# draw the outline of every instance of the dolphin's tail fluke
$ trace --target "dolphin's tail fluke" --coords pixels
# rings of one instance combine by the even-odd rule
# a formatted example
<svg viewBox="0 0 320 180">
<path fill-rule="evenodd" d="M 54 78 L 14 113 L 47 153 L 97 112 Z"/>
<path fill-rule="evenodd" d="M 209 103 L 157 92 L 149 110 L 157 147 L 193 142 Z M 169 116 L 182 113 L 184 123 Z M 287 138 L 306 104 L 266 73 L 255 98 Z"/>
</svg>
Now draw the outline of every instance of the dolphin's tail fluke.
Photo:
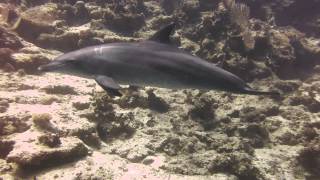
<svg viewBox="0 0 320 180">
<path fill-rule="evenodd" d="M 253 95 L 263 95 L 276 96 L 280 96 L 280 93 L 276 91 L 261 91 L 255 90 L 251 88 L 248 87 L 244 89 L 244 93 L 246 94 Z"/>
</svg>

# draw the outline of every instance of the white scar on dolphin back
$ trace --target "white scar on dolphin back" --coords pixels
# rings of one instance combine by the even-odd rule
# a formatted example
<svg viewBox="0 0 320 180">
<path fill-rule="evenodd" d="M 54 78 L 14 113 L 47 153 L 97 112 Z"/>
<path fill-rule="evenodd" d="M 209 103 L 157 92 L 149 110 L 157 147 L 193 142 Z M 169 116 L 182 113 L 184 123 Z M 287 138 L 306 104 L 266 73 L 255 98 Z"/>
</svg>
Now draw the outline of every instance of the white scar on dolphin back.
<svg viewBox="0 0 320 180">
<path fill-rule="evenodd" d="M 104 47 L 98 47 L 94 48 L 94 51 L 96 55 L 102 56 Z"/>
<path fill-rule="evenodd" d="M 110 49 L 114 46 L 104 47 L 106 46 L 103 46 L 99 47 L 95 47 L 94 50 L 95 54 L 99 56 L 103 56 L 104 50 L 106 49 Z"/>
</svg>

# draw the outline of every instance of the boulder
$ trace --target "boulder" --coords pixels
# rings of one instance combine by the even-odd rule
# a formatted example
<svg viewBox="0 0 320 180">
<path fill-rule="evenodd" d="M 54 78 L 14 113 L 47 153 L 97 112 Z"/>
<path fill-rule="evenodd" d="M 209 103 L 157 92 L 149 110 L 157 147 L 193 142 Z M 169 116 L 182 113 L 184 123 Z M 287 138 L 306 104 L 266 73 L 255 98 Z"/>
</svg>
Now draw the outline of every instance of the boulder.
<svg viewBox="0 0 320 180">
<path fill-rule="evenodd" d="M 16 163 L 21 166 L 25 167 L 34 166 L 47 166 L 51 164 L 60 163 L 66 163 L 66 161 L 71 161 L 82 157 L 87 155 L 88 150 L 82 142 L 78 138 L 72 137 L 67 137 L 65 138 L 60 138 L 61 143 L 57 148 L 52 148 L 48 146 L 43 146 L 36 144 L 36 142 L 19 141 L 15 143 L 13 150 L 9 153 L 7 157 L 7 161 Z"/>
</svg>

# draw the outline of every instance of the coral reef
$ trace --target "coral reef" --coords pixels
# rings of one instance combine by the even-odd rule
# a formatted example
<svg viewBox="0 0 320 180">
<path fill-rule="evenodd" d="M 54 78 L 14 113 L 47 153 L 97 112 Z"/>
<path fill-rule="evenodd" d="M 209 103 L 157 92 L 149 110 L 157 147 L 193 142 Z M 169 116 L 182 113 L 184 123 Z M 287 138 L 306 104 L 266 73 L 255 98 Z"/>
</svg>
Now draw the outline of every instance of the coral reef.
<svg viewBox="0 0 320 180">
<path fill-rule="evenodd" d="M 320 51 L 319 12 L 315 10 L 320 6 L 319 1 L 315 0 L 242 1 L 226 0 L 217 1 L 203 0 L 118 0 L 82 0 L 28 0 L 15 1 L 7 0 L 0 4 L 0 179 L 235 179 L 315 179 L 319 177 L 320 95 Z M 136 42 L 147 38 L 160 28 L 172 22 L 177 22 L 176 32 L 171 39 L 174 44 L 187 51 L 221 67 L 241 77 L 253 87 L 263 90 L 274 89 L 281 91 L 281 97 L 273 97 L 236 95 L 224 92 L 189 90 L 174 90 L 149 87 L 123 87 L 123 97 L 111 97 L 107 94 L 91 80 L 60 74 L 42 74 L 37 71 L 38 66 L 49 62 L 62 53 L 94 45 L 117 42 Z"/>
<path fill-rule="evenodd" d="M 320 149 L 319 144 L 319 140 L 314 140 L 306 147 L 302 150 L 301 150 L 299 155 L 297 158 L 298 160 L 302 165 L 310 174 L 307 175 L 307 177 L 311 179 L 315 179 L 319 176 L 319 172 L 318 170 L 320 166 L 320 161 L 319 157 Z"/>
<path fill-rule="evenodd" d="M 8 162 L 14 162 L 22 166 L 42 166 L 46 164 L 49 165 L 52 163 L 63 163 L 74 160 L 76 158 L 84 157 L 87 153 L 87 149 L 80 140 L 70 137 L 67 138 L 61 138 L 61 144 L 58 148 L 50 149 L 51 147 L 46 148 L 33 144 L 29 143 L 25 144 L 23 142 L 15 143 L 14 148 L 7 156 Z M 22 146 L 24 148 L 18 148 Z"/>
<path fill-rule="evenodd" d="M 31 117 L 27 116 L 23 117 L 7 116 L 1 116 L 0 119 L 0 135 L 9 135 L 15 133 L 20 133 L 25 131 L 29 129 L 31 127 L 25 122 Z"/>
</svg>

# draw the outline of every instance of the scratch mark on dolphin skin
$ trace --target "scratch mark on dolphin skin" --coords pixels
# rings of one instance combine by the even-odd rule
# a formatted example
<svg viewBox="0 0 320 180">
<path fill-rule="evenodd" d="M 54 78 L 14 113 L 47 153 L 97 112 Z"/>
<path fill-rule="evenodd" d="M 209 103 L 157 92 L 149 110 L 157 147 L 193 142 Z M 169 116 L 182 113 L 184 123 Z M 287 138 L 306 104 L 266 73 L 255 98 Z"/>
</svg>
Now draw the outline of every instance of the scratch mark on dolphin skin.
<svg viewBox="0 0 320 180">
<path fill-rule="evenodd" d="M 94 51 L 96 55 L 101 56 L 103 55 L 103 49 L 104 51 L 105 47 L 96 47 L 98 48 L 94 48 Z"/>
<path fill-rule="evenodd" d="M 99 48 L 94 48 L 95 55 L 96 53 L 98 55 Z"/>
<path fill-rule="evenodd" d="M 100 49 L 99 54 L 100 55 L 104 54 L 103 53 L 103 51 L 104 47 L 100 47 L 99 51 Z"/>
<path fill-rule="evenodd" d="M 103 47 L 98 47 L 94 48 L 94 50 L 95 54 L 99 56 L 103 56 L 103 52 L 105 49 L 109 49 L 113 47 L 114 46 L 108 47 L 107 47 L 101 46 Z"/>
</svg>

